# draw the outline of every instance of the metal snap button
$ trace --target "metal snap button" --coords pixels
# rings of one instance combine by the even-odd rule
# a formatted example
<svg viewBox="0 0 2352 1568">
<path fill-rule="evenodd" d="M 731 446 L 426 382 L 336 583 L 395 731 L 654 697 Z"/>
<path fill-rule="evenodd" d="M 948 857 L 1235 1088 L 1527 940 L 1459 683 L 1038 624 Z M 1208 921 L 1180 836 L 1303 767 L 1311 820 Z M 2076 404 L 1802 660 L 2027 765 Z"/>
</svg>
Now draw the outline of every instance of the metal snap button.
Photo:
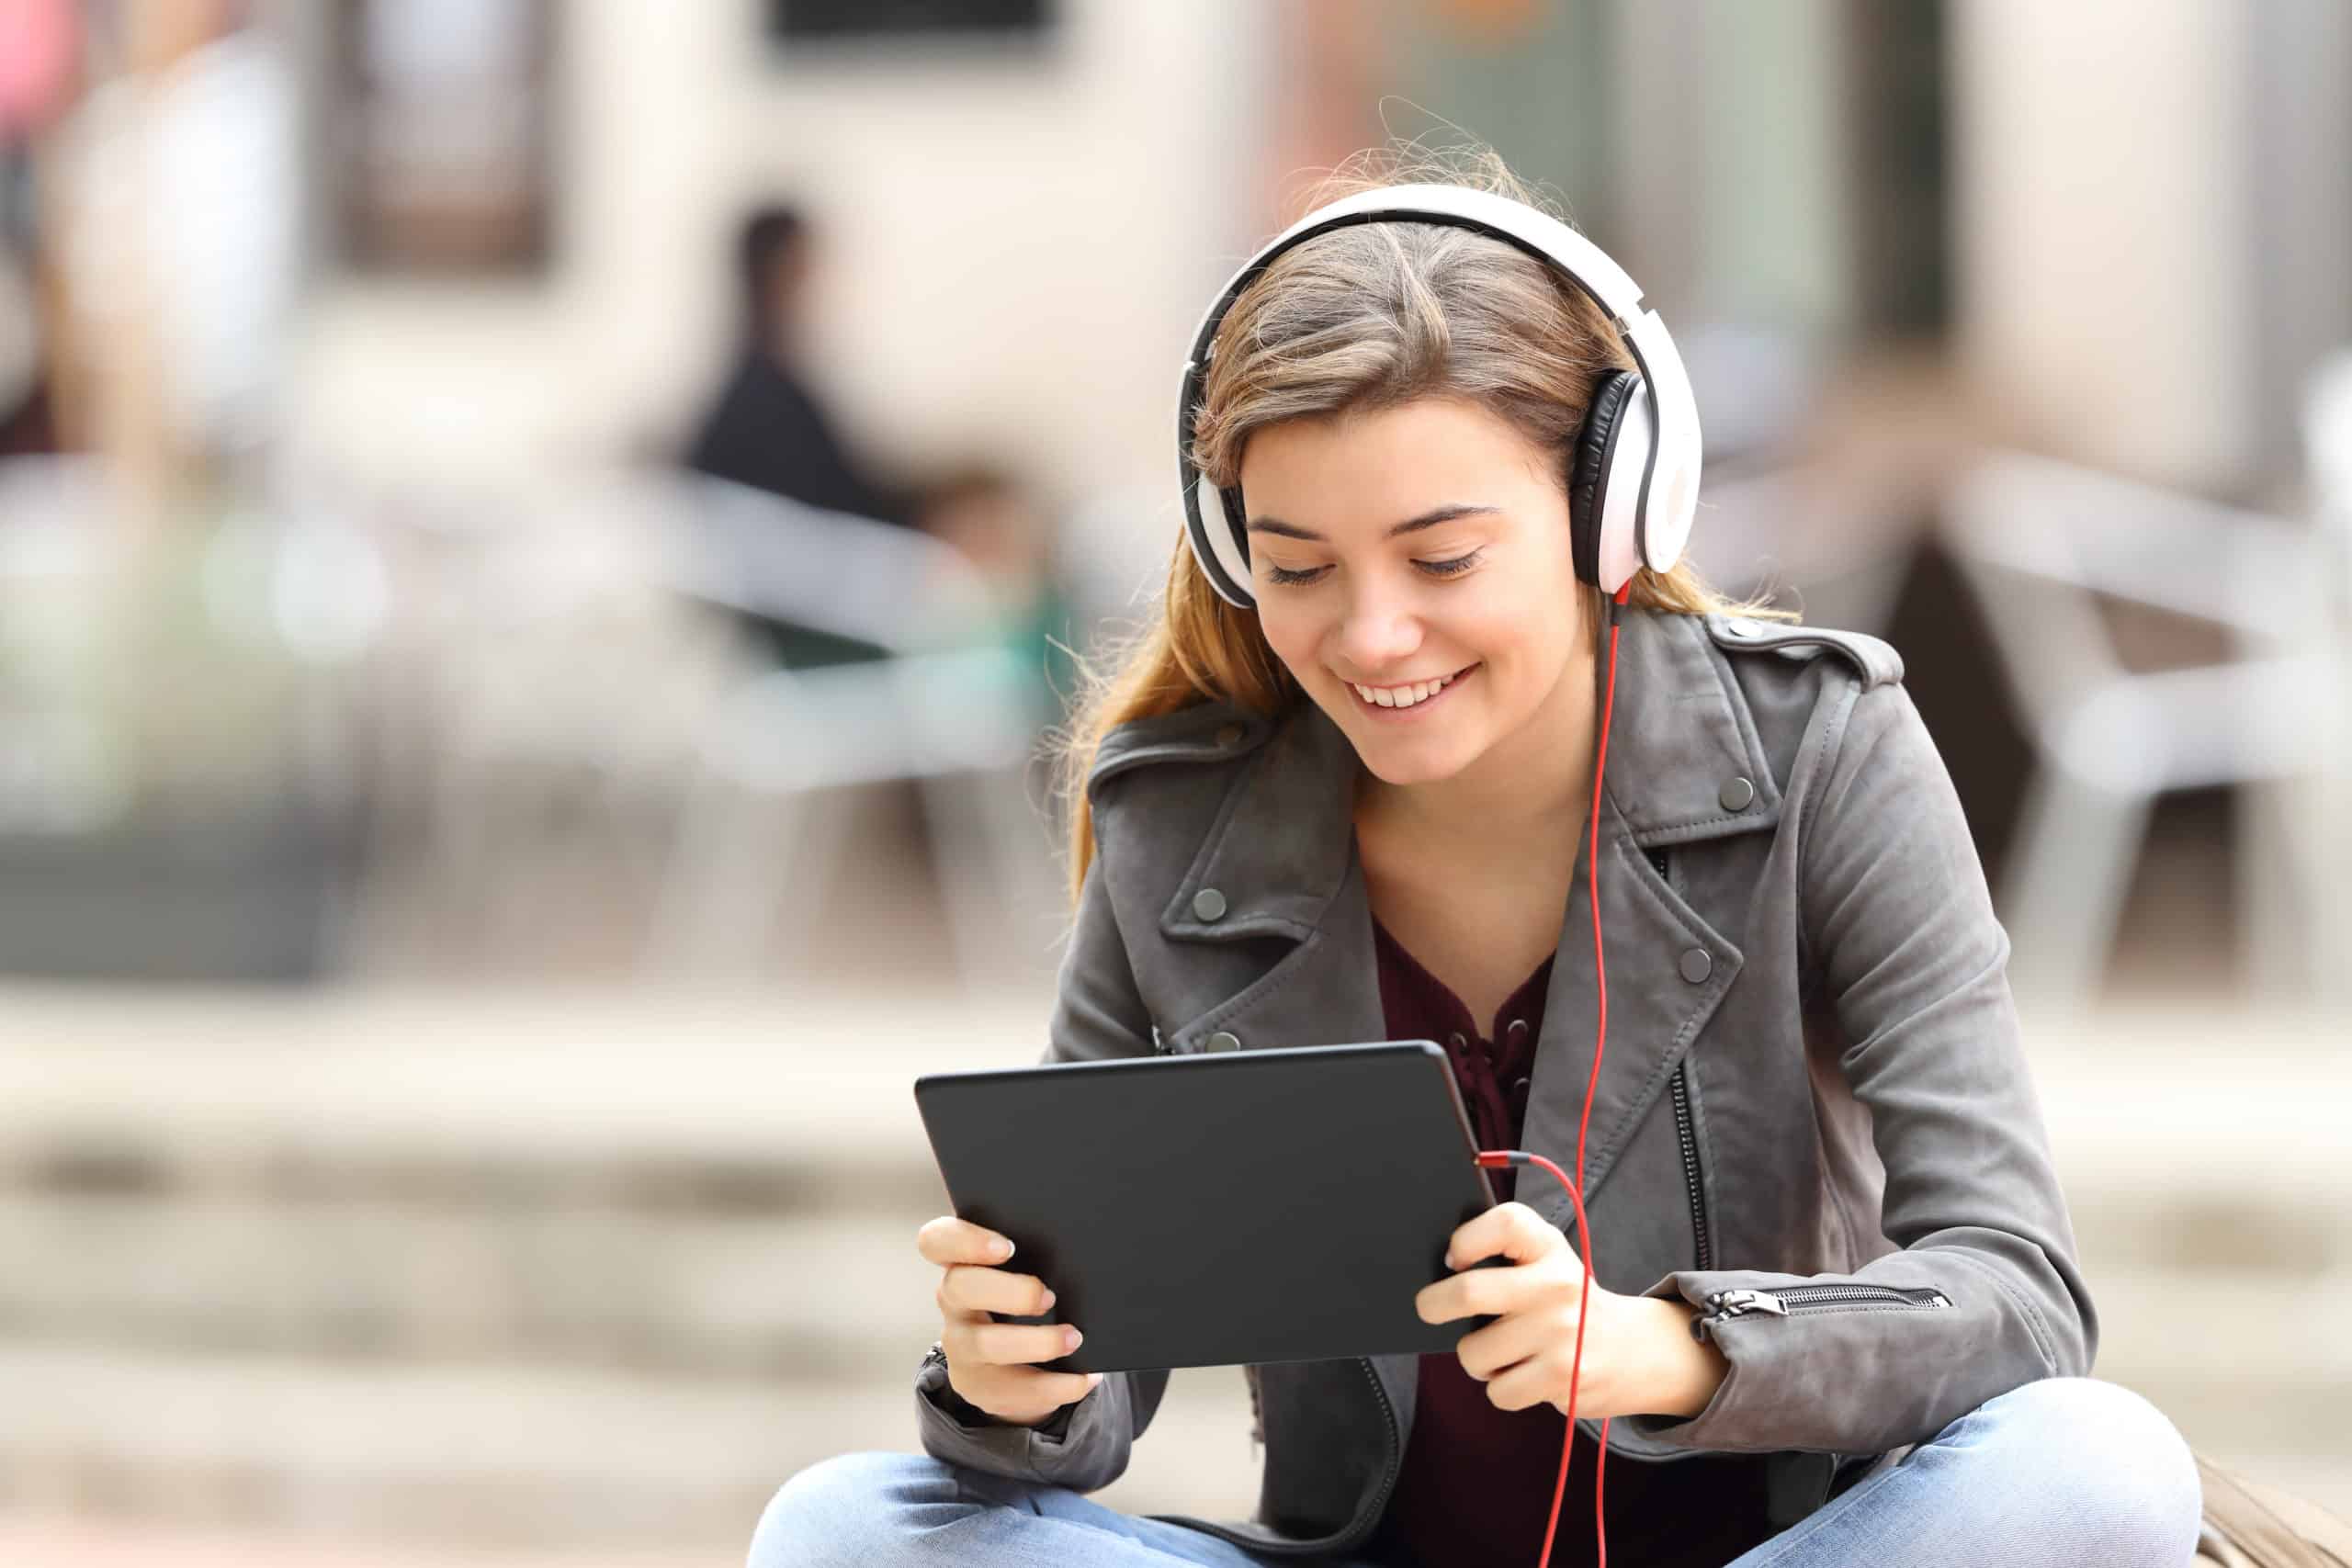
<svg viewBox="0 0 2352 1568">
<path fill-rule="evenodd" d="M 1220 1031 L 1210 1035 L 1205 1043 L 1205 1049 L 1210 1052 L 1231 1052 L 1240 1049 L 1240 1042 L 1236 1034 Z"/>
<path fill-rule="evenodd" d="M 1507 1026 L 1506 1034 L 1516 1035 L 1525 1032 L 1530 1027 L 1526 1020 L 1522 1019 L 1514 1019 L 1510 1021 Z"/>
<path fill-rule="evenodd" d="M 1456 1031 L 1449 1035 L 1449 1043 L 1454 1050 L 1459 1051 L 1465 1050 L 1467 1043 L 1464 1034 Z"/>
<path fill-rule="evenodd" d="M 1736 777 L 1724 784 L 1719 793 L 1719 802 L 1724 809 L 1736 812 L 1746 809 L 1753 801 L 1756 792 L 1751 781 L 1745 777 Z"/>
<path fill-rule="evenodd" d="M 1679 973 L 1686 981 L 1695 984 L 1706 980 L 1712 970 L 1712 957 L 1704 949 L 1693 948 L 1682 953 L 1679 964 Z"/>
<path fill-rule="evenodd" d="M 1222 748 L 1230 748 L 1241 739 L 1245 732 L 1240 724 L 1228 723 L 1220 727 L 1216 733 L 1216 743 Z"/>
<path fill-rule="evenodd" d="M 1724 630 L 1734 637 L 1746 637 L 1757 635 L 1761 629 L 1756 621 L 1744 617 L 1734 617 L 1725 622 Z"/>
<path fill-rule="evenodd" d="M 1532 1080 L 1528 1077 L 1523 1076 L 1517 1078 L 1513 1084 L 1513 1091 L 1515 1095 L 1524 1096 L 1530 1089 Z"/>
<path fill-rule="evenodd" d="M 1193 908 L 1196 918 L 1205 921 L 1213 921 L 1220 919 L 1227 910 L 1227 900 L 1220 891 L 1212 887 L 1200 889 L 1193 900 Z"/>
</svg>

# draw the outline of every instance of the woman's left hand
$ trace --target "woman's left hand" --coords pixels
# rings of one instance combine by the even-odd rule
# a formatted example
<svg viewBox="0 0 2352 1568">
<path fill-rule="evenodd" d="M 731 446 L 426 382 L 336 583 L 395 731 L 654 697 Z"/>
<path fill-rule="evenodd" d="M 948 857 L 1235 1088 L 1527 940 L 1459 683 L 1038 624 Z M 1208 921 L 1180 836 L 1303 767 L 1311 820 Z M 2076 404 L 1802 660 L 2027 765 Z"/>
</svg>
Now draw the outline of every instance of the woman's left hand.
<svg viewBox="0 0 2352 1568">
<path fill-rule="evenodd" d="M 1658 1317 L 1649 1298 L 1622 1296 L 1593 1282 L 1586 1292 L 1586 1270 L 1565 1234 L 1524 1204 L 1513 1201 L 1488 1210 L 1459 1227 L 1451 1237 L 1446 1265 L 1458 1271 L 1417 1293 L 1417 1312 L 1426 1323 L 1491 1314 L 1498 1319 L 1461 1338 L 1456 1354 L 1468 1375 L 1487 1383 L 1487 1398 L 1499 1409 L 1517 1411 L 1547 1401 L 1566 1415 L 1568 1411 L 1580 1300 L 1591 1316 L 1584 1338 L 1576 1415 L 1582 1419 L 1645 1411 L 1657 1404 Z M 1498 1255 L 1511 1258 L 1513 1267 L 1472 1268 L 1479 1259 Z"/>
</svg>

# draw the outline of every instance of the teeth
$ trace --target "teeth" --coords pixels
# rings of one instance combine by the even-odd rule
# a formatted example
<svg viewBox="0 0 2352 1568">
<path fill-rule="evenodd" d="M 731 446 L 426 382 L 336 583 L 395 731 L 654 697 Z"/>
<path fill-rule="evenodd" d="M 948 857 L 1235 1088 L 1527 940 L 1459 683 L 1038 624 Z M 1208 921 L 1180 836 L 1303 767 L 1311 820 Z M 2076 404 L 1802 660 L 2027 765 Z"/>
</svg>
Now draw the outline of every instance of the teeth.
<svg viewBox="0 0 2352 1568">
<path fill-rule="evenodd" d="M 1426 700 L 1451 683 L 1452 676 L 1399 688 L 1375 688 L 1356 684 L 1353 689 L 1368 703 L 1385 707 L 1408 707 Z"/>
</svg>

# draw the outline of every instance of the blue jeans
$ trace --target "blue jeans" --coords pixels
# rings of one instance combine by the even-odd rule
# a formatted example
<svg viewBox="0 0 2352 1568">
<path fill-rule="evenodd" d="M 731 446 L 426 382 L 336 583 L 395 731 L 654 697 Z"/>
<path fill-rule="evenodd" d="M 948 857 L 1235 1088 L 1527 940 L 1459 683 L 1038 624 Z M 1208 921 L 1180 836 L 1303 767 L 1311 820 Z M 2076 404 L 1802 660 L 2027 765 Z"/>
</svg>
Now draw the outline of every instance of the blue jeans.
<svg viewBox="0 0 2352 1568">
<path fill-rule="evenodd" d="M 2036 1381 L 1985 1402 L 1896 1461 L 1879 1467 L 1804 1519 L 1744 1553 L 1726 1568 L 2188 1568 L 2198 1540 L 2202 1492 L 2190 1449 L 2166 1417 L 2136 1392 L 2093 1377 Z M 1285 1560 L 1259 1555 L 1200 1530 L 1121 1513 L 1063 1487 L 1002 1481 L 908 1452 L 859 1452 L 829 1459 L 789 1479 L 764 1510 L 750 1547 L 749 1568 L 882 1568 L 931 1563 L 1018 1568 L 1080 1563 L 1116 1568 L 1204 1563 L 1218 1568 L 1272 1568 Z M 1560 1529 L 1590 1527 L 1571 1498 L 1563 1505 Z M 1329 1560 L 1328 1568 L 1385 1568 L 1366 1559 Z"/>
</svg>

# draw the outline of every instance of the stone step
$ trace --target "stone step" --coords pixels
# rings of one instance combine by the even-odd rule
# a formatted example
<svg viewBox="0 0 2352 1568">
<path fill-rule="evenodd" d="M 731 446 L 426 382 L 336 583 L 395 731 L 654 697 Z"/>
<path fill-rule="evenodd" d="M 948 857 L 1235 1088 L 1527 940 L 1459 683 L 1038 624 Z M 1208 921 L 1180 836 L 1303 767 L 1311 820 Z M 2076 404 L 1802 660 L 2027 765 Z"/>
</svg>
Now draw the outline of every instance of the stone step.
<svg viewBox="0 0 2352 1568">
<path fill-rule="evenodd" d="M 198 996 L 176 1010 L 150 1002 L 77 1003 L 40 991 L 0 1010 L 0 1186 L 472 1201 L 490 1196 L 777 1211 L 926 1201 L 939 1189 L 910 1089 L 921 1073 L 1035 1061 L 1049 998 L 827 998 L 739 1006 L 707 998 L 358 994 L 303 1002 Z M 2218 1020 L 2210 1026 L 2122 1015 L 2034 1043 L 2032 1068 L 2062 1176 L 2079 1203 L 2140 1197 L 2156 1211 L 2184 1202 L 2320 1213 L 2352 1205 L 2352 1161 L 2344 1160 L 2336 1108 L 2352 1097 L 2352 1033 L 2302 1021 Z M 2233 1027 L 2226 1055 L 2210 1043 Z"/>
<path fill-rule="evenodd" d="M 795 1380 L 698 1379 L 503 1366 L 361 1366 L 273 1355 L 165 1355 L 22 1342 L 0 1349 L 0 1508 L 46 1513 L 98 1512 L 214 1527 L 319 1526 L 384 1540 L 613 1551 L 741 1542 L 781 1480 L 836 1452 L 917 1450 L 907 1376 L 831 1385 Z M 1260 1458 L 1250 1451 L 1248 1393 L 1233 1369 L 1182 1369 L 1123 1478 L 1094 1495 L 1122 1510 L 1242 1517 L 1254 1506 Z M 2148 1393 L 2206 1453 L 2337 1508 L 2352 1507 L 2345 1466 L 2325 1461 L 2337 1442 L 2339 1387 L 2289 1403 L 2263 1389 L 2197 1394 L 2167 1383 L 2165 1367 L 2135 1378 L 2102 1361 L 2101 1373 Z"/>
<path fill-rule="evenodd" d="M 854 1377 L 895 1368 L 901 1346 L 936 1335 L 938 1270 L 916 1252 L 917 1228 L 950 1207 L 930 1167 L 911 1167 L 907 1183 L 928 1200 L 884 1203 L 872 1191 L 831 1208 L 825 1194 L 773 1206 L 764 1195 L 739 1206 L 716 1190 L 672 1202 L 618 1201 L 594 1187 L 522 1195 L 492 1180 L 470 1186 L 453 1169 L 400 1197 L 260 1191 L 56 1190 L 23 1180 L 0 1187 L 0 1335 L 201 1349 L 254 1349 L 392 1360 L 500 1359 L 763 1376 Z M 2315 1313 L 2352 1275 L 2341 1205 L 2324 1198 L 2271 1209 L 2192 1190 L 2126 1190 L 2103 1154 L 2094 1170 L 2066 1176 L 2083 1263 L 2105 1315 L 2110 1354 L 2135 1330 L 2166 1334 L 2219 1312 L 2264 1325 L 2238 1359 L 2249 1368 L 2298 1365 L 2306 1356 L 2352 1373 L 2312 1331 Z M 2079 1141 L 2065 1141 L 2068 1161 L 2083 1158 Z"/>
<path fill-rule="evenodd" d="M 267 1520 L 237 1524 L 179 1524 L 155 1519 L 121 1520 L 0 1508 L 0 1563 L 73 1564 L 76 1568 L 130 1568 L 166 1562 L 176 1568 L 741 1568 L 744 1543 L 738 1538 L 632 1547 L 522 1545 L 490 1547 L 440 1540 L 428 1543 L 381 1539 L 310 1521 Z M 2208 1455 L 2226 1467 L 2278 1486 L 2352 1519 L 2352 1478 L 2342 1468 L 2301 1455 L 2267 1451 Z M 1149 1461 L 1148 1438 L 1138 1463 Z"/>
<path fill-rule="evenodd" d="M 469 1176 L 534 1192 L 594 1185 L 625 1172 L 650 1192 L 744 1171 L 757 1200 L 855 1199 L 866 1179 L 929 1167 L 910 1086 L 924 1072 L 1036 1059 L 1050 998 L 828 995 L 747 1000 L 722 993 L 354 991 L 308 995 L 139 993 L 88 998 L 0 985 L 0 1179 L 40 1179 L 60 1170 L 144 1189 L 273 1184 L 288 1189 L 341 1175 L 359 1185 Z"/>
<path fill-rule="evenodd" d="M 762 1201 L 855 1201 L 868 1178 L 931 1168 L 910 1088 L 920 1073 L 1034 1062 L 1051 997 L 814 995 L 752 1001 L 693 993 L 326 993 L 300 999 L 208 993 L 92 998 L 0 986 L 0 1182 L 74 1172 L 143 1187 L 310 1181 L 342 1175 L 362 1185 L 441 1172 L 535 1188 L 629 1179 L 654 1190 L 741 1171 Z M 2069 1179 L 2150 1181 L 2164 1194 L 2250 1185 L 2256 1195 L 2301 1201 L 2352 1193 L 2335 1111 L 2352 1087 L 2351 1030 L 2337 1022 L 2175 1011 L 2121 1012 L 2030 1037 L 2030 1057 L 2058 1157 Z"/>
<path fill-rule="evenodd" d="M 275 1350 L 370 1360 L 497 1359 L 831 1380 L 891 1373 L 939 1332 L 939 1269 L 918 1255 L 915 1231 L 944 1201 L 889 1222 L 862 1212 L 737 1217 L 576 1205 L 533 1209 L 445 1209 L 373 1201 L 272 1204 L 247 1200 L 198 1201 L 0 1191 L 0 1336 L 209 1350 Z"/>
<path fill-rule="evenodd" d="M 405 1542 L 373 1538 L 314 1521 L 281 1521 L 239 1527 L 151 1518 L 118 1519 L 42 1511 L 0 1511 L 0 1562 L 46 1568 L 744 1568 L 744 1542 L 718 1540 L 694 1547 L 554 1548 L 534 1545 L 486 1548 L 451 1541 Z"/>
<path fill-rule="evenodd" d="M 761 1509 L 786 1477 L 834 1453 L 870 1450 L 918 1450 L 910 1381 L 922 1347 L 908 1347 L 899 1376 L 849 1383 L 667 1377 L 515 1366 L 364 1366 L 280 1355 L 175 1355 L 16 1342 L 0 1348 L 0 1508 L 28 1512 L 102 1512 L 214 1524 L 318 1523 L 382 1539 L 612 1548 L 746 1541 Z M 1232 1368 L 1180 1371 L 1129 1474 L 1095 1495 L 1125 1511 L 1250 1512 L 1257 1489 L 1246 1385 Z"/>
<path fill-rule="evenodd" d="M 183 1168 L 135 1152 L 168 1118 L 124 1114 L 111 1126 L 28 1117 L 23 1101 L 0 1096 L 1 1146 L 16 1156 L 0 1165 L 0 1333 L 192 1348 L 254 1348 L 390 1359 L 489 1358 L 782 1376 L 888 1367 L 899 1343 L 936 1333 L 936 1269 L 915 1255 L 915 1229 L 949 1207 L 917 1128 L 842 1142 L 842 1124 L 888 1125 L 884 1108 L 836 1085 L 840 1121 L 793 1111 L 764 1158 L 724 1145 L 699 1156 L 617 1139 L 615 1152 L 563 1154 L 481 1130 L 464 1145 L 356 1146 L 334 1156 L 325 1117 L 299 1130 L 320 1146 L 289 1164 L 209 1159 Z M 2286 1355 L 2323 1280 L 2352 1279 L 2352 1190 L 2330 1106 L 2346 1101 L 2324 1071 L 2301 1074 L 2301 1094 L 2278 1095 L 2267 1074 L 2207 1089 L 2063 1068 L 2041 1074 L 2047 1113 L 2086 1267 L 2110 1309 L 2109 1280 L 2128 1273 L 2157 1296 L 2208 1288 L 2285 1312 L 2251 1355 Z M 877 1101 L 899 1075 L 869 1068 L 865 1082 Z"/>
</svg>

